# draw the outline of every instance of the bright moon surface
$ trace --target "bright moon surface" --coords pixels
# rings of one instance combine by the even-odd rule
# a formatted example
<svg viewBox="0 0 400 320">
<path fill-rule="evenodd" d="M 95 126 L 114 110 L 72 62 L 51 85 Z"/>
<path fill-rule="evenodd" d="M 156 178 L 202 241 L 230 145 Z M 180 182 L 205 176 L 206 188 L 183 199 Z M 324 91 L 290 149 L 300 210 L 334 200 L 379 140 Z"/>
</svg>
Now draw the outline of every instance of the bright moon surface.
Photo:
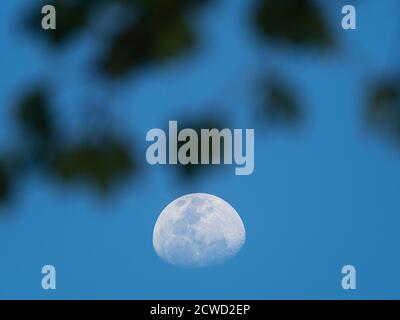
<svg viewBox="0 0 400 320">
<path fill-rule="evenodd" d="M 215 196 L 207 194 L 198 193 L 186 195 L 175 200 L 166 207 L 160 215 L 155 225 L 153 235 L 153 245 L 158 255 L 164 260 L 176 266 L 191 267 L 200 267 L 217 264 L 222 262 L 238 253 L 245 241 L 245 229 L 242 221 L 235 209 L 223 200 Z"/>
</svg>

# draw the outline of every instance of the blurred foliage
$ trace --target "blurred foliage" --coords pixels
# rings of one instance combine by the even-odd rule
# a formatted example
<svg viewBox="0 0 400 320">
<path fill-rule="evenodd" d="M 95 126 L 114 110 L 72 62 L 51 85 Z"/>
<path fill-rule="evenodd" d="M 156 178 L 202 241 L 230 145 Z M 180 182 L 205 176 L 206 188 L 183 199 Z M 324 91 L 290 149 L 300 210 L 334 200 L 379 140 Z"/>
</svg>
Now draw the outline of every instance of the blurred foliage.
<svg viewBox="0 0 400 320">
<path fill-rule="evenodd" d="M 197 177 L 202 174 L 205 170 L 209 170 L 215 167 L 215 165 L 211 165 L 213 160 L 213 159 L 217 159 L 216 155 L 217 155 L 216 151 L 213 147 L 212 143 L 210 138 L 209 149 L 209 161 L 210 165 L 204 165 L 200 164 L 202 155 L 201 144 L 201 129 L 216 129 L 221 130 L 229 127 L 220 120 L 221 119 L 211 115 L 206 117 L 205 117 L 194 120 L 183 120 L 178 123 L 180 127 L 178 131 L 183 129 L 188 128 L 195 130 L 197 134 L 199 139 L 198 148 L 198 157 L 199 163 L 198 165 L 188 164 L 187 165 L 179 164 L 178 165 L 179 170 L 182 177 L 192 179 Z M 223 164 L 223 152 L 222 152 L 224 144 L 225 143 L 221 142 L 220 148 L 221 162 Z M 187 142 L 178 141 L 178 151 L 181 146 Z"/>
<path fill-rule="evenodd" d="M 267 84 L 267 88 L 265 98 L 264 97 L 263 110 L 264 117 L 270 124 L 298 125 L 302 119 L 302 110 L 299 104 L 297 97 L 295 97 L 293 90 L 282 84 L 283 83 L 275 82 L 270 84 Z"/>
<path fill-rule="evenodd" d="M 100 42 L 102 46 L 89 63 L 105 78 L 123 80 L 138 69 L 149 64 L 160 63 L 175 59 L 194 49 L 198 43 L 198 36 L 190 22 L 199 9 L 218 0 L 38 0 L 23 21 L 29 32 L 45 40 L 50 46 L 62 49 L 62 45 L 84 34 Z M 101 192 L 110 191 L 116 183 L 138 172 L 138 165 L 134 146 L 128 144 L 111 129 L 107 134 L 95 132 L 76 141 L 70 141 L 64 136 L 56 120 L 60 120 L 45 88 L 41 87 L 25 92 L 16 109 L 16 123 L 23 136 L 22 151 L 15 160 L 7 156 L 5 161 L 0 161 L 0 201 L 7 198 L 15 178 L 6 163 L 19 163 L 18 172 L 30 170 L 38 164 L 61 182 L 67 184 L 77 181 L 85 182 Z M 256 5 L 252 23 L 263 40 L 279 44 L 288 44 L 297 49 L 331 49 L 334 44 L 333 36 L 327 25 L 320 2 L 316 0 L 256 0 Z M 399 81 L 390 81 L 376 86 L 372 93 L 367 115 L 368 123 L 400 142 L 400 96 Z M 293 89 L 278 81 L 266 81 L 259 90 L 263 96 L 262 117 L 269 124 L 298 125 L 304 116 L 302 107 Z M 228 127 L 223 121 L 224 117 L 207 116 L 179 122 L 180 128 L 193 128 L 200 135 L 200 129 L 222 129 Z M 44 32 L 41 27 L 41 7 L 47 4 L 54 5 L 57 11 L 57 29 Z M 204 170 L 216 167 L 211 165 L 178 165 L 180 175 L 190 180 Z M 103 22 L 111 12 L 113 22 L 104 28 Z M 215 156 L 215 150 L 210 149 L 211 158 Z"/>
<path fill-rule="evenodd" d="M 47 98 L 47 91 L 43 88 L 37 88 L 32 90 L 23 96 L 16 110 L 16 121 L 18 126 L 23 134 L 24 142 L 25 140 L 24 147 L 30 151 L 33 159 L 43 158 L 48 151 L 56 141 L 57 138 L 54 120 L 52 114 L 52 110 L 49 102 Z"/>
<path fill-rule="evenodd" d="M 170 14 L 162 17 L 143 16 L 115 36 L 110 46 L 105 52 L 99 63 L 100 72 L 110 76 L 124 76 L 128 74 L 137 66 L 155 61 L 162 61 L 168 58 L 176 56 L 192 46 L 194 42 L 194 38 L 183 18 L 178 14 Z"/>
<path fill-rule="evenodd" d="M 178 57 L 194 48 L 198 42 L 198 37 L 190 22 L 199 9 L 217 0 L 50 0 L 38 1 L 27 18 L 27 25 L 31 33 L 37 34 L 53 47 L 59 48 L 67 42 L 85 33 L 90 37 L 100 37 L 104 48 L 93 58 L 92 65 L 106 78 L 124 78 L 139 68 L 152 63 L 161 63 Z M 79 181 L 93 186 L 100 192 L 110 191 L 115 183 L 130 176 L 138 170 L 132 147 L 128 145 L 112 131 L 106 135 L 94 132 L 91 137 L 85 136 L 79 141 L 72 142 L 64 138 L 61 130 L 56 122 L 57 111 L 52 105 L 44 87 L 30 90 L 21 100 L 16 111 L 16 122 L 24 138 L 22 157 L 16 161 L 23 164 L 24 170 L 29 170 L 38 164 L 59 181 L 67 184 Z M 318 8 L 310 1 L 275 1 L 259 0 L 259 7 L 255 18 L 259 31 L 268 38 L 279 41 L 283 40 L 302 45 L 331 45 L 331 39 Z M 294 124 L 301 120 L 301 110 L 293 94 L 281 84 L 268 84 L 263 113 L 268 122 L 274 122 Z M 200 129 L 222 129 L 228 127 L 222 117 L 215 118 L 210 116 L 199 119 L 191 119 L 179 123 L 182 128 L 193 128 L 200 136 Z M 57 29 L 44 32 L 41 28 L 41 8 L 46 4 L 55 5 L 57 12 Z M 181 176 L 191 180 L 206 168 L 212 168 L 216 166 L 200 165 L 178 165 Z M 5 195 L 9 189 L 10 179 L 6 169 L 0 166 L 0 194 Z M 109 29 L 105 33 L 96 17 L 105 17 L 112 10 L 115 23 L 109 25 Z M 210 144 L 210 164 L 217 153 Z M 224 152 L 222 142 L 220 153 L 223 160 Z M 201 148 L 199 148 L 199 162 L 201 158 Z M 185 142 L 179 142 L 178 147 L 182 146 Z M 119 7 L 117 11 L 109 9 Z M 101 137 L 93 140 L 93 136 Z"/>
<path fill-rule="evenodd" d="M 51 166 L 52 172 L 64 182 L 81 181 L 87 182 L 97 187 L 100 192 L 110 191 L 112 186 L 118 181 L 128 178 L 136 168 L 136 163 L 131 155 L 127 146 L 116 140 L 111 140 L 110 137 L 107 137 L 97 144 L 91 143 L 82 143 L 78 145 L 60 150 L 55 156 Z"/>
<path fill-rule="evenodd" d="M 368 124 L 379 132 L 393 141 L 400 147 L 400 77 L 395 77 L 393 78 L 381 81 L 375 85 L 370 92 L 369 103 L 367 111 L 367 120 Z"/>
<path fill-rule="evenodd" d="M 78 180 L 92 185 L 100 192 L 109 191 L 113 185 L 134 173 L 138 167 L 132 154 L 132 147 L 111 131 L 104 130 L 95 140 L 85 136 L 80 143 L 72 145 L 68 140 L 56 131 L 49 95 L 43 87 L 29 91 L 22 98 L 16 110 L 16 123 L 23 135 L 22 153 L 19 160 L 15 158 L 13 162 L 21 164 L 20 170 L 28 170 L 38 164 L 62 182 L 69 183 Z M 0 194 L 6 195 L 9 184 L 9 177 L 5 169 L 0 166 Z"/>
<path fill-rule="evenodd" d="M 326 20 L 313 0 L 260 0 L 255 15 L 255 20 L 257 28 L 263 36 L 271 40 L 281 42 L 286 42 L 292 45 L 310 47 L 331 47 L 333 43 L 332 37 L 326 25 Z"/>
<path fill-rule="evenodd" d="M 110 4 L 121 6 L 119 12 L 121 17 L 113 17 L 117 21 L 122 21 L 124 16 L 130 17 L 126 26 L 116 32 L 111 38 L 103 37 L 103 42 L 106 48 L 96 63 L 100 72 L 105 76 L 114 77 L 122 77 L 131 73 L 135 68 L 147 63 L 162 62 L 170 58 L 174 58 L 192 48 L 196 42 L 196 37 L 185 16 L 194 9 L 211 1 L 211 0 L 114 0 L 61 0 L 57 1 L 45 1 L 40 4 L 40 8 L 45 4 L 50 4 L 55 6 L 57 10 L 57 29 L 50 32 L 42 32 L 40 20 L 43 16 L 38 15 L 39 9 L 34 10 L 29 20 L 29 29 L 39 34 L 55 45 L 59 45 L 70 39 L 72 35 L 75 35 L 89 29 L 89 25 L 93 20 L 94 14 L 98 15 L 98 11 L 108 11 Z"/>
<path fill-rule="evenodd" d="M 185 14 L 199 4 L 208 2 L 209 1 L 189 0 L 172 0 L 168 1 L 162 0 L 139 0 L 131 2 L 135 4 L 133 7 L 137 16 L 129 25 L 114 36 L 109 47 L 104 53 L 99 63 L 100 71 L 109 76 L 124 76 L 128 74 L 137 67 L 145 64 L 164 61 L 170 58 L 174 58 L 192 48 L 196 41 L 196 37 L 188 23 Z"/>
<path fill-rule="evenodd" d="M 11 182 L 9 173 L 7 168 L 3 161 L 0 160 L 0 204 L 9 198 L 10 193 L 11 189 Z"/>
</svg>

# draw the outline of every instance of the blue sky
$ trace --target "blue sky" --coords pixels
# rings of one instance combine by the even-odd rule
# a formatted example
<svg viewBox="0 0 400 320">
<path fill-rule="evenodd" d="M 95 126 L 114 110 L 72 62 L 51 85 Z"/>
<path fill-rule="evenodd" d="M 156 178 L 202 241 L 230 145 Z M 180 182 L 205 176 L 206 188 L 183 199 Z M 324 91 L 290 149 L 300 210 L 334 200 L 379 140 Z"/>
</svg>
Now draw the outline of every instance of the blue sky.
<svg viewBox="0 0 400 320">
<path fill-rule="evenodd" d="M 39 172 L 30 173 L 19 186 L 13 202 L 0 208 L 8 214 L 0 214 L 0 298 L 36 298 L 43 299 L 66 298 L 163 298 L 167 299 L 214 298 L 400 298 L 399 226 L 400 222 L 400 158 L 398 150 L 367 131 L 363 120 L 366 88 L 374 78 L 399 68 L 399 3 L 395 0 L 357 2 L 358 16 L 358 31 L 340 30 L 341 1 L 320 1 L 330 25 L 343 48 L 338 54 L 321 55 L 310 52 L 290 51 L 258 42 L 245 20 L 251 7 L 246 0 L 221 0 L 195 22 L 204 40 L 204 45 L 192 55 L 166 65 L 148 68 L 117 89 L 113 102 L 114 116 L 122 130 L 139 146 L 139 156 L 145 165 L 146 134 L 149 129 L 167 126 L 168 121 L 184 116 L 194 117 L 215 112 L 225 115 L 233 128 L 256 128 L 255 171 L 252 176 L 235 176 L 233 166 L 207 174 L 196 182 L 183 184 L 168 168 L 147 166 L 141 176 L 120 187 L 104 200 L 88 187 L 77 185 L 65 188 Z M 20 141 L 10 120 L 14 100 L 24 87 L 43 76 L 65 88 L 57 97 L 66 127 L 72 135 L 82 126 L 78 101 L 87 92 L 101 95 L 101 82 L 87 78 L 87 62 L 96 45 L 87 34 L 58 55 L 39 42 L 24 34 L 16 22 L 29 2 L 6 1 L 0 13 L 0 102 L 0 144 L 4 149 L 13 141 Z M 152 247 L 153 226 L 162 209 L 175 198 L 194 191 L 218 195 L 237 209 L 246 227 L 247 241 L 239 255 L 223 265 L 195 270 L 185 270 L 168 265 L 158 258 Z M 257 103 L 249 78 L 256 74 L 269 72 L 281 73 L 301 94 L 306 120 L 298 130 L 269 129 L 255 122 L 251 111 Z M 348 293 L 341 289 L 341 266 L 352 263 L 357 269 L 357 290 Z M 57 290 L 49 292 L 41 289 L 41 267 L 50 263 L 57 268 Z"/>
</svg>

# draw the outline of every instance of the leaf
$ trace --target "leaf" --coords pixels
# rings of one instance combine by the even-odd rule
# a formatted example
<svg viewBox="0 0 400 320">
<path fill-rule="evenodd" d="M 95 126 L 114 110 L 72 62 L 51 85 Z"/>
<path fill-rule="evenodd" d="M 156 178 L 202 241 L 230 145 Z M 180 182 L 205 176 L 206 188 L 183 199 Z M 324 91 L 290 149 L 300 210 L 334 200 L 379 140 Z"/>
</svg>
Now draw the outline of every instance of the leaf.
<svg viewBox="0 0 400 320">
<path fill-rule="evenodd" d="M 155 42 L 154 53 L 156 59 L 164 60 L 173 57 L 182 53 L 189 49 L 193 46 L 195 41 L 194 36 L 188 27 L 182 16 L 178 16 L 165 25 L 164 29 L 159 34 Z"/>
<path fill-rule="evenodd" d="M 120 142 L 105 137 L 101 142 L 96 144 L 92 143 L 82 143 L 60 151 L 56 155 L 51 168 L 52 172 L 64 182 L 67 183 L 78 180 L 84 182 L 94 185 L 99 191 L 104 192 L 109 191 L 112 186 L 117 182 L 129 176 L 136 168 L 136 164 L 126 146 Z"/>
<path fill-rule="evenodd" d="M 400 78 L 391 78 L 383 81 L 375 86 L 371 91 L 367 113 L 367 121 L 370 127 L 371 127 L 378 131 L 379 133 L 400 145 Z"/>
<path fill-rule="evenodd" d="M 325 18 L 321 14 L 319 9 L 312 0 L 259 0 L 258 9 L 255 16 L 255 20 L 257 28 L 263 36 L 273 41 L 284 42 L 297 46 L 306 47 L 331 47 L 333 41 L 325 22 Z"/>
<path fill-rule="evenodd" d="M 280 83 L 275 83 L 268 88 L 267 93 L 264 104 L 264 115 L 269 123 L 278 124 L 284 124 L 297 125 L 301 121 L 302 115 L 302 111 L 300 107 L 297 99 L 289 88 Z"/>
<path fill-rule="evenodd" d="M 0 204 L 4 202 L 9 198 L 11 190 L 11 181 L 9 173 L 4 163 L 0 162 Z"/>
<path fill-rule="evenodd" d="M 149 13 L 158 14 L 162 14 L 166 12 L 177 12 L 182 13 L 188 10 L 195 9 L 202 5 L 209 4 L 212 0 L 171 0 L 167 1 L 163 0 L 132 0 L 138 8 Z"/>
<path fill-rule="evenodd" d="M 186 18 L 186 12 L 211 1 L 189 0 L 184 1 L 180 0 L 135 0 L 137 18 L 130 23 L 127 27 L 117 33 L 111 40 L 111 44 L 105 51 L 98 63 L 100 72 L 111 77 L 124 77 L 140 66 L 152 63 L 161 63 L 173 58 L 176 58 L 193 48 L 196 42 L 196 37 L 194 33 L 191 29 Z"/>
<path fill-rule="evenodd" d="M 178 55 L 191 48 L 194 42 L 194 37 L 187 24 L 178 13 L 171 13 L 159 17 L 150 15 L 144 15 L 125 29 L 119 32 L 112 40 L 111 46 L 107 49 L 99 62 L 99 68 L 101 72 L 109 76 L 116 77 L 121 77 L 125 76 L 139 66 L 155 62 L 161 62 Z"/>
<path fill-rule="evenodd" d="M 47 99 L 46 92 L 42 89 L 35 89 L 28 93 L 21 101 L 17 108 L 16 119 L 19 126 L 24 134 L 26 139 L 33 140 L 36 142 L 47 144 L 55 138 L 55 129 L 52 122 L 52 118 L 50 108 Z"/>
</svg>

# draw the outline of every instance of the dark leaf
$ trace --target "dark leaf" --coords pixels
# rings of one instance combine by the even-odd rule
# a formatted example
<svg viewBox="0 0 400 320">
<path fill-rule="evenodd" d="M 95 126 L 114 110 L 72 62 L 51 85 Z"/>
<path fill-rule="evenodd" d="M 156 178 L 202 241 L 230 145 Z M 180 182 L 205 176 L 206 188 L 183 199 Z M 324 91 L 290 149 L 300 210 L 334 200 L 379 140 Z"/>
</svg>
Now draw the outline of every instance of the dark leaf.
<svg viewBox="0 0 400 320">
<path fill-rule="evenodd" d="M 332 45 L 332 39 L 327 27 L 326 22 L 319 9 L 312 0 L 259 0 L 258 9 L 256 13 L 256 24 L 258 29 L 262 35 L 274 41 L 285 42 L 295 45 L 303 46 L 324 47 L 328 47 Z"/>
<path fill-rule="evenodd" d="M 95 144 L 91 143 L 83 143 L 61 151 L 57 154 L 53 162 L 52 169 L 55 175 L 65 182 L 78 181 L 82 181 L 94 185 L 98 190 L 103 192 L 108 191 L 117 182 L 127 177 L 136 169 L 136 165 L 129 151 L 128 147 L 119 142 L 113 140 L 105 139 L 100 143 Z"/>
<path fill-rule="evenodd" d="M 139 8 L 145 12 L 150 13 L 156 15 L 161 15 L 167 12 L 176 12 L 183 13 L 188 10 L 197 8 L 198 6 L 208 4 L 213 0 L 171 0 L 167 1 L 163 0 L 130 0 Z"/>
<path fill-rule="evenodd" d="M 176 56 L 184 52 L 192 46 L 194 42 L 194 38 L 182 16 L 177 13 L 172 12 L 158 16 L 148 15 L 142 16 L 127 28 L 119 32 L 112 40 L 111 46 L 107 49 L 104 55 L 99 62 L 100 70 L 104 73 L 110 76 L 125 76 L 139 66 L 145 64 L 156 62 L 161 62 L 165 60 Z"/>
<path fill-rule="evenodd" d="M 276 83 L 269 87 L 267 91 L 266 100 L 264 106 L 264 115 L 269 123 L 276 124 L 284 124 L 297 125 L 301 120 L 302 116 L 302 112 L 297 99 L 294 94 L 290 89 L 280 83 Z"/>
<path fill-rule="evenodd" d="M 0 162 L 0 204 L 8 199 L 10 195 L 11 183 L 10 176 L 9 172 L 4 164 L 5 163 Z"/>
<path fill-rule="evenodd" d="M 390 79 L 379 84 L 371 91 L 370 100 L 367 112 L 367 120 L 369 125 L 379 131 L 383 135 L 394 141 L 400 145 L 400 79 Z"/>
<path fill-rule="evenodd" d="M 55 135 L 55 130 L 53 125 L 51 113 L 48 101 L 47 102 L 46 92 L 40 89 L 37 89 L 24 96 L 17 109 L 16 119 L 19 126 L 27 139 L 42 143 L 47 143 L 53 140 Z"/>
</svg>

